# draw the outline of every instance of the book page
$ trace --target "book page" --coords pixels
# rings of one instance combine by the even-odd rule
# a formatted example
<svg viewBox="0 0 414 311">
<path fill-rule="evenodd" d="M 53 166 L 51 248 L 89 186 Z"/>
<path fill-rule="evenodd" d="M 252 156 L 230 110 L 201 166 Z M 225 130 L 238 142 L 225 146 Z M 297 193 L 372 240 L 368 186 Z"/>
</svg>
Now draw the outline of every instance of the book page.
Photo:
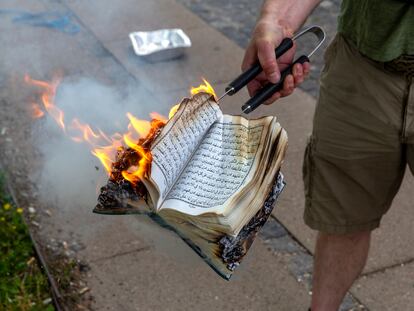
<svg viewBox="0 0 414 311">
<path fill-rule="evenodd" d="M 233 196 L 243 185 L 249 181 L 254 172 L 253 168 L 258 151 L 263 141 L 265 122 L 258 122 L 253 126 L 249 126 L 249 121 L 234 124 L 232 116 L 223 116 L 220 122 L 213 124 L 175 185 L 171 190 L 161 208 L 169 208 L 193 215 L 197 215 L 208 212 L 215 212 Z"/>
<path fill-rule="evenodd" d="M 217 104 L 212 100 L 210 95 L 206 94 L 197 94 L 191 99 L 186 99 L 182 102 L 178 111 L 174 117 L 169 121 L 162 131 L 160 135 L 151 147 L 152 158 L 153 157 L 150 178 L 158 188 L 159 194 L 158 202 L 162 202 L 165 197 L 181 173 L 199 144 L 210 127 L 222 114 Z M 154 205 L 159 206 L 155 201 Z"/>
</svg>

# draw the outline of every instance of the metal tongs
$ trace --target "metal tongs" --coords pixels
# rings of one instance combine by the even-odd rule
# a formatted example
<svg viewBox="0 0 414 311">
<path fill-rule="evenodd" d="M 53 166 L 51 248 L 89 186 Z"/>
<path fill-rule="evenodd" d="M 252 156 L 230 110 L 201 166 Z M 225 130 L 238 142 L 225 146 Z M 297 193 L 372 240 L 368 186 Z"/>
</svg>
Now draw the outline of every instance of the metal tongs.
<svg viewBox="0 0 414 311">
<path fill-rule="evenodd" d="M 276 84 L 270 83 L 266 85 L 260 90 L 243 105 L 242 108 L 243 113 L 250 113 L 270 98 L 275 93 L 283 89 L 283 84 L 286 77 L 292 73 L 293 66 L 298 63 L 302 63 L 309 62 L 310 57 L 317 51 L 324 41 L 326 36 L 322 28 L 318 26 L 309 26 L 291 38 L 284 38 L 281 43 L 275 50 L 276 58 L 279 58 L 293 46 L 293 41 L 295 41 L 307 33 L 312 33 L 317 37 L 318 41 L 316 47 L 307 55 L 303 55 L 296 59 L 294 62 L 281 72 L 280 80 Z M 258 75 L 262 72 L 262 68 L 258 60 L 252 67 L 244 72 L 228 85 L 225 90 L 226 92 L 217 100 L 220 101 L 224 96 L 228 95 L 231 96 L 235 94 L 244 87 Z"/>
</svg>

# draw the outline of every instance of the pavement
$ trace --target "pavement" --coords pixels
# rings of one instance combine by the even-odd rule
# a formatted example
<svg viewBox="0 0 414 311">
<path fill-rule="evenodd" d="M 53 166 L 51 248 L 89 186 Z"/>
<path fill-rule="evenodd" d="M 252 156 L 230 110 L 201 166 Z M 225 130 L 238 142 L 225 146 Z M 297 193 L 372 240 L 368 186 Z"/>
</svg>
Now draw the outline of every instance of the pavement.
<svg viewBox="0 0 414 311">
<path fill-rule="evenodd" d="M 239 73 L 243 50 L 232 35 L 220 33 L 220 23 L 210 24 L 196 8 L 188 5 L 189 1 L 161 0 L 152 1 L 126 0 L 121 2 L 92 0 L 44 1 L 3 0 L 0 4 L 0 25 L 3 30 L 0 55 L 0 104 L 0 158 L 21 207 L 35 206 L 37 225 L 31 224 L 41 244 L 46 245 L 52 240 L 67 241 L 74 245 L 72 254 L 89 265 L 90 269 L 84 277 L 94 299 L 92 309 L 98 310 L 306 310 L 310 301 L 310 283 L 315 233 L 302 224 L 303 188 L 301 178 L 302 158 L 315 106 L 315 98 L 300 89 L 275 105 L 262 107 L 250 116 L 276 115 L 289 134 L 289 149 L 283 168 L 288 185 L 276 207 L 272 217 L 229 283 L 221 279 L 180 241 L 150 223 L 147 218 L 132 216 L 102 216 L 91 214 L 96 199 L 93 181 L 86 189 L 80 180 L 63 179 L 64 199 L 52 191 L 62 178 L 56 171 L 56 181 L 48 188 L 40 187 L 42 177 L 48 170 L 49 152 L 36 143 L 37 123 L 26 113 L 33 90 L 20 83 L 25 72 L 38 79 L 49 79 L 56 70 L 62 70 L 71 82 L 86 77 L 116 89 L 133 88 L 137 109 L 141 112 L 154 110 L 165 114 L 171 106 L 187 95 L 189 86 L 200 84 L 200 77 L 206 77 L 218 93 Z M 385 217 L 380 229 L 375 231 L 369 260 L 363 274 L 354 285 L 341 310 L 361 309 L 378 310 L 411 310 L 414 303 L 414 249 L 410 239 L 414 233 L 414 215 L 411 210 L 413 178 L 408 174 L 390 212 Z M 192 38 L 193 45 L 183 58 L 163 63 L 148 63 L 137 58 L 133 53 L 128 37 L 130 31 L 180 27 Z M 56 13 L 65 23 L 42 23 L 33 26 L 33 17 L 25 22 L 15 18 L 43 12 Z M 226 113 L 239 114 L 241 104 L 249 98 L 244 91 L 223 101 L 222 108 Z M 234 9 L 234 14 L 227 14 L 229 19 L 236 15 L 241 6 L 227 7 L 227 11 Z M 90 174 L 91 182 L 96 177 L 92 166 Z M 58 169 L 64 169 L 66 162 L 57 164 Z M 113 106 L 114 111 L 123 107 Z"/>
</svg>

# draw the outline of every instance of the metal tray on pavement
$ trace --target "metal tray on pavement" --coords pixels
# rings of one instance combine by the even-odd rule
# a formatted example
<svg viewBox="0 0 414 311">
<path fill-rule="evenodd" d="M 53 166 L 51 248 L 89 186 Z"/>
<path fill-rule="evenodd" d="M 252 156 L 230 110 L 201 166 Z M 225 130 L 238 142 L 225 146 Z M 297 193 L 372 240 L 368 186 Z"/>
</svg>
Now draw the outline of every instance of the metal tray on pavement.
<svg viewBox="0 0 414 311">
<path fill-rule="evenodd" d="M 149 61 L 155 62 L 168 60 L 180 57 L 184 54 L 185 49 L 191 47 L 191 39 L 186 35 L 182 29 L 162 29 L 158 30 L 145 32 L 133 32 L 129 34 L 135 54 Z"/>
</svg>

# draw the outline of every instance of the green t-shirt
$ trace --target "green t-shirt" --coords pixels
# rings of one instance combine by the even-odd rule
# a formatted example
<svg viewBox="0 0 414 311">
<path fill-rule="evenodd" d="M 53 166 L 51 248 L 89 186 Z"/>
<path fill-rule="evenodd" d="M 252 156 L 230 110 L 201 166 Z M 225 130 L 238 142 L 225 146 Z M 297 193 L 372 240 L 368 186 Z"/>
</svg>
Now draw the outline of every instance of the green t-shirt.
<svg viewBox="0 0 414 311">
<path fill-rule="evenodd" d="M 359 51 L 374 60 L 384 62 L 392 60 L 402 55 L 414 55 L 414 2 L 409 0 L 343 0 L 338 23 L 338 31 L 353 42 L 358 47 Z"/>
</svg>

